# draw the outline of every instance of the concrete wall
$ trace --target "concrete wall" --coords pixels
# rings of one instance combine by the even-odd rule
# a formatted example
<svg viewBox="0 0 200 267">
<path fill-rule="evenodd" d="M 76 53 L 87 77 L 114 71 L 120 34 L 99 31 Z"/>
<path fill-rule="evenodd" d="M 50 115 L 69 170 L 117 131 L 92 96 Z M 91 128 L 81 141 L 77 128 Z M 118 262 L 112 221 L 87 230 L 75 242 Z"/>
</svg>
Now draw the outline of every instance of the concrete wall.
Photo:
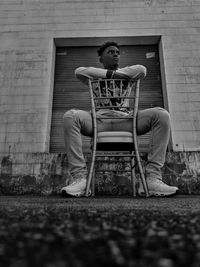
<svg viewBox="0 0 200 267">
<path fill-rule="evenodd" d="M 77 0 L 29 0 L 25 1 L 17 0 L 0 0 L 0 36 L 1 40 L 0 51 L 0 135 L 0 151 L 5 153 L 12 152 L 41 152 L 48 151 L 49 121 L 50 123 L 53 82 L 52 71 L 54 63 L 53 48 L 53 38 L 124 36 L 131 36 L 162 35 L 161 47 L 163 54 L 163 68 L 165 73 L 167 98 L 172 120 L 172 131 L 173 149 L 179 151 L 200 150 L 200 128 L 199 109 L 200 97 L 199 90 L 200 78 L 199 74 L 200 68 L 200 39 L 199 35 L 200 19 L 200 1 L 190 0 L 138 0 L 134 1 L 118 0 L 111 1 Z"/>
<path fill-rule="evenodd" d="M 163 80 L 163 87 L 165 91 L 165 100 L 168 105 L 172 121 L 172 141 L 174 151 L 200 151 L 200 97 L 199 90 L 200 78 L 199 74 L 200 68 L 200 0 L 137 0 L 133 1 L 121 0 L 72 0 L 0 0 L 0 134 L 0 158 L 1 162 L 7 157 L 13 157 L 21 160 L 21 155 L 27 159 L 29 153 L 48 153 L 51 116 L 54 64 L 54 38 L 93 37 L 134 36 L 146 36 L 157 35 L 161 36 L 160 50 L 161 54 L 161 65 Z"/>
</svg>

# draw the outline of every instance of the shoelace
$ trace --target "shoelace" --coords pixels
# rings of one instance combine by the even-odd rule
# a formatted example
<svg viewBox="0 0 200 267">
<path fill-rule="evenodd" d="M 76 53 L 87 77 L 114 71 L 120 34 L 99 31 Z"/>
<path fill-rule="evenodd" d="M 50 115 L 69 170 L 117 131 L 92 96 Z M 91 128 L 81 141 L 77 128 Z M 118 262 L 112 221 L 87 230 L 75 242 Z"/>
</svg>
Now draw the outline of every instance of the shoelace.
<svg viewBox="0 0 200 267">
<path fill-rule="evenodd" d="M 70 185 L 74 185 L 80 182 L 82 181 L 80 180 L 85 180 L 85 178 L 81 177 L 77 177 L 79 178 L 75 178 L 77 179 L 70 184 Z"/>
<path fill-rule="evenodd" d="M 166 184 L 160 179 L 155 179 L 157 180 L 153 179 L 148 179 L 154 181 L 160 184 Z"/>
<path fill-rule="evenodd" d="M 71 183 L 71 186 L 77 184 L 77 181 L 75 181 Z"/>
<path fill-rule="evenodd" d="M 162 180 L 158 179 L 157 178 L 156 182 L 162 184 L 164 184 Z"/>
</svg>

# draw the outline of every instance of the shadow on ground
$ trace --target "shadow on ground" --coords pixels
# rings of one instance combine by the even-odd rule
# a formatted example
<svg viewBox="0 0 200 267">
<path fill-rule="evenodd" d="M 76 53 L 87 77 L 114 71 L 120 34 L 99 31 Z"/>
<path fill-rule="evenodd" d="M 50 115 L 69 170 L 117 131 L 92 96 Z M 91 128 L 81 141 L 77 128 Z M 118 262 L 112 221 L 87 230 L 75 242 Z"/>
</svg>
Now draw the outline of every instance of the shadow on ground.
<svg viewBox="0 0 200 267">
<path fill-rule="evenodd" d="M 66 267 L 105 266 L 170 267 L 181 266 L 200 267 L 200 197 L 182 197 L 163 199 L 101 198 L 94 198 L 64 199 L 57 197 L 5 197 L 0 197 L 0 266 L 21 267 L 29 266 L 46 267 Z"/>
</svg>

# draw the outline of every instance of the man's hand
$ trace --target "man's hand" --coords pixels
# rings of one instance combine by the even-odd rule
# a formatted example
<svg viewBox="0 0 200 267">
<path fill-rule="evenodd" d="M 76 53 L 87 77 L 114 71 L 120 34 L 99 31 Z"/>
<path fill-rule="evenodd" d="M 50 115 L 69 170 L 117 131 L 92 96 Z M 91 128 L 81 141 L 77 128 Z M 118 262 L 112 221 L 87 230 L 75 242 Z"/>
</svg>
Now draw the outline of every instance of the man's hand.
<svg viewBox="0 0 200 267">
<path fill-rule="evenodd" d="M 127 75 L 118 71 L 111 70 L 107 70 L 106 77 L 108 79 L 123 79 L 128 81 L 129 79 L 130 81 L 130 77 Z"/>
</svg>

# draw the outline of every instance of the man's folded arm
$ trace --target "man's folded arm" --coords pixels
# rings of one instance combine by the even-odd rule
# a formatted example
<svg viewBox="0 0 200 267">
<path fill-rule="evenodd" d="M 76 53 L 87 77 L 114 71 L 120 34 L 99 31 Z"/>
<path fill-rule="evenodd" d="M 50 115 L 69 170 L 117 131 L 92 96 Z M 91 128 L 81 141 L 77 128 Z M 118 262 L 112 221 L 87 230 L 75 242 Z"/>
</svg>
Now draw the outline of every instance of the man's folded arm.
<svg viewBox="0 0 200 267">
<path fill-rule="evenodd" d="M 75 76 L 82 82 L 87 85 L 88 85 L 88 80 L 91 79 L 106 78 L 107 71 L 106 69 L 91 67 L 80 67 L 75 70 Z"/>
<path fill-rule="evenodd" d="M 114 78 L 115 79 L 126 79 L 135 80 L 144 78 L 146 75 L 146 69 L 144 66 L 140 65 L 132 65 L 134 66 L 129 66 L 115 71 L 111 70 L 104 69 L 100 68 L 90 67 L 80 67 L 75 70 L 75 74 L 78 79 L 85 84 L 88 85 L 88 80 L 91 79 L 97 79 L 101 78 L 106 79 L 106 78 L 110 79 Z"/>
<path fill-rule="evenodd" d="M 124 68 L 120 69 L 120 73 L 122 73 L 128 76 L 130 78 L 128 79 L 134 80 L 143 79 L 146 75 L 147 71 L 146 67 L 145 67 L 142 65 L 131 65 L 133 66 L 128 66 Z"/>
</svg>

